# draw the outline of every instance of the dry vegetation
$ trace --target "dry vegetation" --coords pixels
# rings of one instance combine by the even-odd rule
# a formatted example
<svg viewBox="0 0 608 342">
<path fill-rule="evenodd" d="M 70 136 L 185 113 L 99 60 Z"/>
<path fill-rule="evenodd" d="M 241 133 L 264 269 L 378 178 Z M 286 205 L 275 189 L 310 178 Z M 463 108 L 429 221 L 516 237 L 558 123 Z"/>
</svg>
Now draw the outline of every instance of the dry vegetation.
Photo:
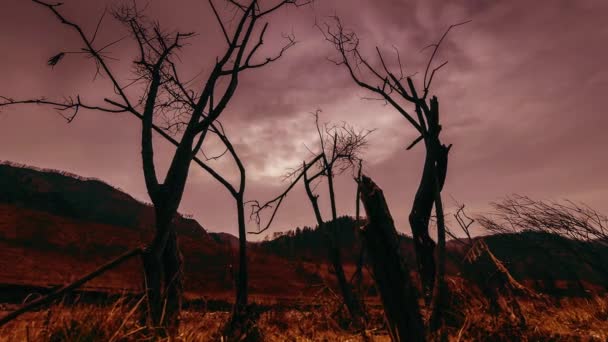
<svg viewBox="0 0 608 342">
<path fill-rule="evenodd" d="M 488 314 L 485 303 L 470 293 L 464 296 L 462 292 L 456 297 L 464 303 L 459 306 L 449 327 L 449 340 L 457 341 L 606 341 L 608 337 L 608 297 L 552 299 L 542 300 L 522 300 L 520 304 L 527 321 L 525 328 L 517 325 L 514 319 L 503 313 L 495 315 Z M 152 339 L 146 335 L 144 327 L 138 323 L 136 307 L 140 304 L 136 299 L 120 299 L 111 305 L 79 304 L 58 303 L 47 309 L 29 313 L 0 329 L 0 341 L 139 341 Z M 316 308 L 297 309 L 275 303 L 270 306 L 260 303 L 252 308 L 259 313 L 254 322 L 256 336 L 249 336 L 252 340 L 267 341 L 364 341 L 363 333 L 354 331 L 344 324 L 347 313 L 335 310 L 339 302 L 334 296 L 327 294 L 310 299 Z M 222 341 L 221 330 L 231 313 L 226 311 L 187 311 L 183 312 L 178 341 Z M 369 303 L 368 308 L 370 322 L 365 332 L 367 340 L 378 341 L 391 341 L 384 327 L 381 306 Z"/>
</svg>

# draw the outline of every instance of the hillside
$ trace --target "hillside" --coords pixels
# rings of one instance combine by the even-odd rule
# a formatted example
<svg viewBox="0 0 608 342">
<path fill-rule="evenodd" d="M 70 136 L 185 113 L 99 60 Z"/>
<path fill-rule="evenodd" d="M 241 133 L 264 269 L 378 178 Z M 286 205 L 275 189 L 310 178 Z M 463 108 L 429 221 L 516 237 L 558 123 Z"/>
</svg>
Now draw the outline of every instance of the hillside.
<svg viewBox="0 0 608 342">
<path fill-rule="evenodd" d="M 510 271 L 513 277 L 532 288 L 545 293 L 563 296 L 583 296 L 589 291 L 608 291 L 608 244 L 599 241 L 587 242 L 574 241 L 564 237 L 543 233 L 525 231 L 517 234 L 499 234 L 473 238 L 473 241 L 483 238 L 492 252 Z M 268 253 L 292 260 L 298 260 L 318 263 L 326 261 L 327 231 L 305 227 L 275 235 L 272 240 L 262 242 L 259 247 Z M 472 267 L 474 271 L 483 272 L 490 275 L 495 272 L 493 266 L 482 263 L 471 265 L 464 262 L 465 255 L 468 250 L 468 241 L 449 240 L 447 244 L 447 273 L 452 276 L 464 276 L 463 269 Z M 344 262 L 353 265 L 358 259 L 361 248 L 361 241 L 354 228 L 363 224 L 349 217 L 340 217 L 339 223 L 338 239 Z M 413 244 L 410 237 L 401 235 L 401 251 L 411 269 L 415 268 L 415 257 Z"/>
<path fill-rule="evenodd" d="M 60 172 L 0 163 L 0 285 L 48 287 L 66 283 L 131 248 L 148 242 L 152 235 L 153 211 L 150 206 L 99 180 L 82 178 Z M 591 246 L 552 235 L 525 232 L 518 234 L 505 234 L 485 237 L 487 243 L 496 256 L 509 268 L 515 278 L 542 291 L 559 294 L 582 295 L 587 289 L 605 290 L 608 284 L 606 273 L 590 265 L 580 251 L 594 251 L 598 264 L 608 265 L 608 247 L 598 242 Z M 275 235 L 272 239 L 258 243 L 250 243 L 250 286 L 252 295 L 297 298 L 311 292 L 311 286 L 323 282 L 332 284 L 334 280 L 326 263 L 327 230 L 306 227 Z M 184 265 L 186 292 L 190 297 L 207 296 L 231 299 L 238 251 L 238 238 L 226 233 L 208 233 L 194 220 L 180 216 L 176 221 L 180 244 L 185 261 Z M 123 290 L 140 291 L 142 282 L 139 261 L 134 260 L 88 284 L 88 288 L 114 292 Z M 343 216 L 339 221 L 337 235 L 347 273 L 352 275 L 361 250 L 361 241 L 355 229 L 363 223 Z M 456 241 L 448 241 L 448 273 L 453 276 L 462 275 L 465 248 Z M 402 251 L 412 269 L 415 261 L 411 239 L 402 235 Z M 487 266 L 479 265 L 480 270 Z"/>
<path fill-rule="evenodd" d="M 47 287 L 66 283 L 129 249 L 148 242 L 152 236 L 153 210 L 149 205 L 139 202 L 125 193 L 99 180 L 88 179 L 52 170 L 43 170 L 8 164 L 0 164 L 0 284 Z M 234 282 L 232 269 L 236 259 L 235 246 L 236 237 L 226 234 L 207 233 L 195 220 L 179 217 L 176 221 L 180 244 L 185 261 L 184 267 L 186 292 L 191 296 L 205 296 L 228 297 L 232 296 Z M 308 287 L 308 274 L 296 271 L 289 261 L 270 254 L 253 252 L 250 256 L 251 266 L 251 293 L 262 295 L 297 296 Z M 90 283 L 86 287 L 105 291 L 140 290 L 142 282 L 139 261 L 134 260 Z M 277 273 L 285 278 L 280 281 L 274 281 Z"/>
</svg>

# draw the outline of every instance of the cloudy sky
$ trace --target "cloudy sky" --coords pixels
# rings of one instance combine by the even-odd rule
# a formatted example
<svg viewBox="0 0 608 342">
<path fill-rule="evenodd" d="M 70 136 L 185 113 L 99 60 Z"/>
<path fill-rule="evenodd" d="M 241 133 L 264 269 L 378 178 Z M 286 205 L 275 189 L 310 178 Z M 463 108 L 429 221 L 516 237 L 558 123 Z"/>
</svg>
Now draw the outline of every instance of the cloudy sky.
<svg viewBox="0 0 608 342">
<path fill-rule="evenodd" d="M 455 1 L 389 0 L 316 0 L 314 6 L 286 9 L 269 18 L 270 26 L 261 55 L 270 55 L 282 46 L 281 33 L 294 33 L 298 42 L 282 59 L 262 69 L 252 70 L 244 74 L 234 99 L 222 116 L 222 122 L 248 169 L 247 199 L 269 200 L 286 186 L 281 175 L 311 156 L 307 148 L 316 148 L 312 111 L 322 109 L 321 122 L 347 122 L 358 128 L 374 129 L 365 152 L 365 170 L 383 189 L 399 229 L 408 233 L 407 217 L 419 179 L 423 160 L 422 145 L 409 152 L 404 149 L 417 135 L 399 113 L 377 101 L 364 100 L 370 94 L 354 85 L 344 69 L 327 60 L 336 55 L 314 24 L 332 23 L 330 16 L 338 15 L 345 26 L 358 32 L 364 53 L 373 61 L 375 46 L 393 59 L 397 48 L 406 74 L 422 71 L 430 50 L 420 50 L 440 37 L 449 25 L 471 19 L 470 23 L 451 32 L 438 57 L 438 62 L 449 61 L 434 80 L 433 91 L 440 99 L 444 142 L 453 144 L 444 195 L 447 207 L 453 209 L 455 201 L 467 204 L 473 214 L 488 211 L 490 203 L 514 192 L 540 199 L 570 199 L 584 202 L 608 214 L 607 166 L 608 122 L 605 103 L 608 92 L 608 24 L 608 2 L 601 0 L 459 0 Z M 147 202 L 139 152 L 140 122 L 128 114 L 83 112 L 69 125 L 49 107 L 23 106 L 2 109 L 0 113 L 0 159 L 99 178 Z M 53 100 L 76 94 L 94 104 L 114 95 L 106 77 L 94 77 L 94 63 L 81 55 L 69 55 L 53 69 L 45 65 L 48 58 L 61 51 L 79 50 L 78 36 L 61 24 L 46 9 L 24 0 L 3 0 L 0 5 L 0 95 L 18 99 L 43 96 Z M 181 53 L 180 73 L 184 79 L 199 75 L 193 87 L 202 87 L 206 74 L 223 48 L 223 38 L 206 1 L 185 0 L 173 1 L 149 0 L 146 13 L 166 28 L 199 33 Z M 194 216 L 206 229 L 236 234 L 234 202 L 223 187 L 193 165 L 180 211 Z M 286 200 L 270 232 L 314 223 L 314 217 L 301 185 Z M 61 10 L 91 35 L 105 6 L 114 6 L 120 1 L 65 0 Z M 136 52 L 128 38 L 111 47 L 109 64 L 125 85 L 132 76 L 130 67 Z M 348 173 L 337 180 L 339 214 L 353 214 L 355 185 Z M 107 15 L 96 41 L 101 47 L 127 33 Z M 174 148 L 158 137 L 155 142 L 157 162 L 164 171 Z M 228 158 L 213 165 L 234 181 L 236 170 Z M 319 186 L 321 205 L 327 209 L 326 188 Z M 231 12 L 217 0 L 220 10 L 228 20 Z M 206 148 L 209 153 L 219 150 L 212 140 Z"/>
</svg>

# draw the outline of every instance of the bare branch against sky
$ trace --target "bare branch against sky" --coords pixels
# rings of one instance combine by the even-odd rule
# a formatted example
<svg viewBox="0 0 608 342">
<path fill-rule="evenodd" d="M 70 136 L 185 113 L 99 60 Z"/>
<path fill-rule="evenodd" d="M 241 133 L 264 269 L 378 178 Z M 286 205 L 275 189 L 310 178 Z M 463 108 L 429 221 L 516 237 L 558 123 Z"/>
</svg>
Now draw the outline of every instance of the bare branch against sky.
<svg viewBox="0 0 608 342">
<path fill-rule="evenodd" d="M 416 135 L 404 121 L 375 102 L 362 100 L 366 95 L 329 61 L 332 51 L 314 25 L 338 14 L 361 38 L 365 54 L 373 55 L 377 44 L 391 68 L 400 60 L 404 74 L 421 81 L 431 49 L 425 49 L 452 24 L 471 18 L 472 22 L 458 29 L 460 34 L 446 37 L 436 61 L 450 60 L 436 77 L 435 90 L 443 101 L 444 138 L 459 148 L 451 152 L 451 175 L 444 191 L 467 204 L 468 213 L 474 214 L 506 195 L 517 193 L 541 199 L 567 199 L 584 202 L 602 212 L 608 212 L 605 147 L 608 143 L 604 98 L 608 90 L 608 71 L 603 64 L 608 58 L 608 31 L 604 22 L 608 4 L 603 1 L 513 1 L 493 2 L 460 0 L 448 3 L 439 0 L 399 3 L 364 0 L 315 2 L 314 6 L 287 11 L 269 27 L 259 56 L 274 56 L 295 36 L 298 42 L 285 58 L 240 79 L 241 95 L 236 94 L 222 122 L 232 132 L 242 132 L 232 141 L 248 171 L 248 193 L 250 198 L 269 198 L 285 187 L 280 178 L 286 168 L 298 165 L 309 155 L 305 143 L 314 139 L 308 126 L 301 124 L 315 108 L 323 108 L 329 123 L 346 121 L 356 127 L 374 127 L 378 132 L 370 136 L 364 157 L 367 172 L 385 190 L 388 203 L 409 201 L 416 189 L 416 181 L 389 189 L 404 174 L 419 174 L 423 151 L 405 151 Z M 32 105 L 0 111 L 0 159 L 63 170 L 104 180 L 143 200 L 148 200 L 138 158 L 139 121 L 125 119 L 126 113 L 92 113 L 82 108 L 104 104 L 99 95 L 113 92 L 108 80 L 91 68 L 91 60 L 71 57 L 70 52 L 79 52 L 79 38 L 39 8 L 27 1 L 5 0 L 0 5 L 0 42 L 5 53 L 0 54 L 2 77 L 0 95 L 15 99 L 38 94 L 47 96 L 46 101 L 67 101 L 75 106 L 60 113 L 69 118 L 78 105 L 82 109 L 69 126 L 47 107 Z M 178 9 L 169 1 L 150 1 L 146 13 L 178 32 L 197 32 L 179 58 L 189 67 L 178 74 L 185 82 L 206 80 L 214 60 L 205 59 L 225 48 L 225 36 L 207 2 L 187 0 Z M 114 1 L 66 0 L 63 8 L 68 16 L 86 24 L 83 29 L 102 49 L 118 75 L 129 75 L 134 46 L 124 38 L 129 32 L 112 22 L 109 13 L 100 21 L 104 8 L 113 9 Z M 193 169 L 181 209 L 213 231 L 237 232 L 230 195 L 204 171 Z M 273 230 L 280 230 L 313 223 L 315 219 L 308 207 L 297 204 L 307 199 L 304 189 L 296 189 L 293 199 L 277 215 Z M 155 148 L 161 174 L 167 168 L 173 147 L 160 140 Z M 349 177 L 335 185 L 339 197 L 353 198 L 355 190 Z M 226 161 L 209 161 L 230 180 L 238 181 L 238 174 Z M 393 212 L 398 230 L 407 231 L 407 211 Z M 209 157 L 225 151 L 219 139 L 205 149 Z M 226 18 L 226 32 L 235 28 L 224 6 L 216 4 L 216 10 Z M 352 203 L 345 201 L 339 212 L 354 214 Z M 213 198 L 202 195 L 211 191 L 219 195 Z M 136 80 L 124 78 L 120 84 L 128 84 Z"/>
</svg>

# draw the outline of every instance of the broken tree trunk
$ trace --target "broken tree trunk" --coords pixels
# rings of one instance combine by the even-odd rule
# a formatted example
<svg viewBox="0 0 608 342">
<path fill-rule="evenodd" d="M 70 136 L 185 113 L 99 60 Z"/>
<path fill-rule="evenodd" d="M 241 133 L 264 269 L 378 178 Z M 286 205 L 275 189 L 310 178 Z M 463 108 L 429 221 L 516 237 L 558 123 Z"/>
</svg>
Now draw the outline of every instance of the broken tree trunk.
<svg viewBox="0 0 608 342">
<path fill-rule="evenodd" d="M 109 270 L 142 253 L 142 248 L 138 247 L 123 254 L 111 261 L 101 266 L 95 270 L 83 276 L 77 280 L 56 290 L 49 294 L 26 304 L 20 308 L 8 314 L 0 319 L 0 327 L 21 315 L 24 313 L 50 303 L 55 299 L 81 286 L 87 282 L 104 273 Z"/>
<path fill-rule="evenodd" d="M 365 244 L 371 264 L 373 275 L 383 303 L 388 329 L 393 341 L 425 341 L 424 327 L 418 301 L 419 295 L 408 270 L 400 251 L 398 235 L 391 215 L 381 189 L 368 176 L 362 176 L 360 183 L 361 191 L 361 199 L 368 218 L 368 223 L 362 230 Z"/>
<path fill-rule="evenodd" d="M 466 267 L 464 268 L 468 278 L 472 279 L 479 284 L 481 290 L 489 302 L 491 314 L 495 314 L 499 311 L 503 311 L 509 313 L 514 320 L 523 328 L 526 324 L 526 320 L 516 295 L 526 298 L 539 299 L 543 298 L 517 281 L 511 274 L 501 261 L 494 255 L 484 240 L 480 237 L 471 247 L 465 256 L 465 262 L 472 268 Z M 502 296 L 504 300 L 504 305 L 501 300 Z"/>
</svg>

